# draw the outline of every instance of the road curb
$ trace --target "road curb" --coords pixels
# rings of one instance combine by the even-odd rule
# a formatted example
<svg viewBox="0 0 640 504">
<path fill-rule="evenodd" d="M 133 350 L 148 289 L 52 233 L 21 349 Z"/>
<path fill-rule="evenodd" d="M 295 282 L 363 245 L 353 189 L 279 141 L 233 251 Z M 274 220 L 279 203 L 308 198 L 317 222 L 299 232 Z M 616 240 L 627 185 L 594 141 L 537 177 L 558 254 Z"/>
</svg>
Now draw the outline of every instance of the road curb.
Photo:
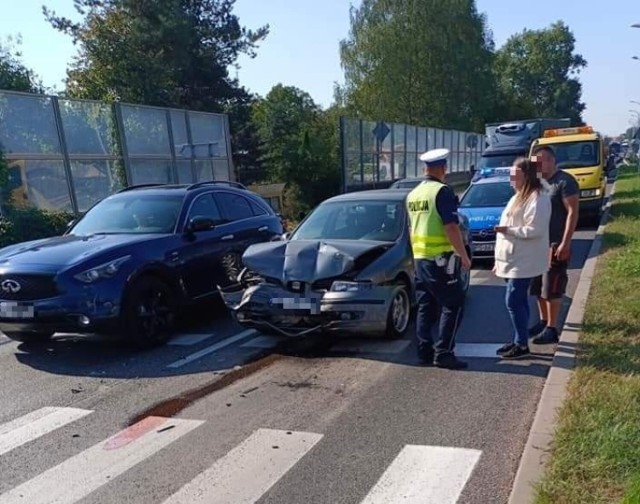
<svg viewBox="0 0 640 504">
<path fill-rule="evenodd" d="M 575 366 L 576 348 L 580 335 L 586 303 L 602 246 L 604 231 L 607 223 L 616 186 L 614 182 L 608 201 L 579 279 L 572 302 L 563 327 L 549 373 L 542 391 L 536 412 L 514 480 L 508 504 L 533 504 L 536 494 L 535 486 L 543 475 L 556 428 L 556 412 L 562 405 L 566 397 L 568 384 Z"/>
</svg>

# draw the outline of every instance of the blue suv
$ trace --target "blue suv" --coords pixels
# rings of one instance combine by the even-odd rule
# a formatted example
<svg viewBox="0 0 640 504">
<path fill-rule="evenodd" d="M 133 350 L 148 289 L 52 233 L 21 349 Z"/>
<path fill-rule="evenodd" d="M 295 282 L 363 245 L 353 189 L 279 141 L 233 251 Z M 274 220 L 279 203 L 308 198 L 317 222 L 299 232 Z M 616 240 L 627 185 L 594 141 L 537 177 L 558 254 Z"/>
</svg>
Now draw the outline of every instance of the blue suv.
<svg viewBox="0 0 640 504">
<path fill-rule="evenodd" d="M 138 347 L 149 347 L 165 343 L 172 335 L 175 316 L 181 309 L 198 301 L 219 296 L 217 287 L 233 283 L 241 269 L 241 255 L 251 244 L 279 239 L 284 231 L 280 217 L 261 197 L 235 182 L 214 181 L 188 185 L 151 184 L 129 187 L 99 202 L 77 221 L 72 221 L 65 235 L 0 248 L 0 331 L 10 338 L 27 342 L 46 341 L 56 332 L 118 334 Z"/>
</svg>

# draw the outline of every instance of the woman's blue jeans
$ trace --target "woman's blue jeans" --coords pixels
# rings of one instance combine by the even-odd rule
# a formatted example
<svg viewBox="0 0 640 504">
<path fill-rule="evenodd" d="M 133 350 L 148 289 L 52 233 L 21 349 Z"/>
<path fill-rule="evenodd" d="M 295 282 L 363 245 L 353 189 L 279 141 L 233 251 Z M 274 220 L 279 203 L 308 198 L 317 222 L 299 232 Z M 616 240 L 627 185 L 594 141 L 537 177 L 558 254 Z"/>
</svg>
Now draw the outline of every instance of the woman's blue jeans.
<svg viewBox="0 0 640 504">
<path fill-rule="evenodd" d="M 531 278 L 511 278 L 507 280 L 505 301 L 507 309 L 511 319 L 514 331 L 514 343 L 522 347 L 528 347 L 528 327 L 530 312 L 528 294 Z"/>
</svg>

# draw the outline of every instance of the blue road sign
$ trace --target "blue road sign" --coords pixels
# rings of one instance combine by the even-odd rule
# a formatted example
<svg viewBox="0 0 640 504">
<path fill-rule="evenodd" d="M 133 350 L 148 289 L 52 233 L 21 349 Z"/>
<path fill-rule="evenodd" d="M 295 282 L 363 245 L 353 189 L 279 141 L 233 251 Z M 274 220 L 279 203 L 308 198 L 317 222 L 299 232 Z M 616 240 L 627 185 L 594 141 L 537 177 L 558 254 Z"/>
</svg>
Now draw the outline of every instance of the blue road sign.
<svg viewBox="0 0 640 504">
<path fill-rule="evenodd" d="M 391 131 L 389 127 L 383 122 L 378 122 L 374 128 L 373 128 L 372 132 L 381 144 Z"/>
</svg>

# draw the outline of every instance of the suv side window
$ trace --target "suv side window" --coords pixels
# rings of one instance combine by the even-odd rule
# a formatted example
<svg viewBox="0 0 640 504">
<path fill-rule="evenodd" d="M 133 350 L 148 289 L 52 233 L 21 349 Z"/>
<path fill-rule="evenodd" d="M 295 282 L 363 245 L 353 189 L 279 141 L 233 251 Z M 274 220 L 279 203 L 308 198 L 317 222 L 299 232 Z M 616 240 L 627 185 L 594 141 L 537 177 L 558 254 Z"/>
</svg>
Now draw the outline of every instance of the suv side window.
<svg viewBox="0 0 640 504">
<path fill-rule="evenodd" d="M 194 201 L 190 209 L 187 222 L 196 216 L 207 217 L 212 219 L 217 222 L 221 222 L 222 218 L 220 211 L 212 193 L 207 193 L 197 197 Z"/>
<path fill-rule="evenodd" d="M 267 211 L 261 206 L 257 203 L 253 201 L 249 201 L 254 215 L 257 216 L 267 215 Z"/>
<path fill-rule="evenodd" d="M 247 199 L 240 195 L 227 192 L 218 192 L 215 197 L 223 210 L 226 217 L 231 221 L 235 221 L 250 218 L 254 216 L 250 203 Z"/>
</svg>

